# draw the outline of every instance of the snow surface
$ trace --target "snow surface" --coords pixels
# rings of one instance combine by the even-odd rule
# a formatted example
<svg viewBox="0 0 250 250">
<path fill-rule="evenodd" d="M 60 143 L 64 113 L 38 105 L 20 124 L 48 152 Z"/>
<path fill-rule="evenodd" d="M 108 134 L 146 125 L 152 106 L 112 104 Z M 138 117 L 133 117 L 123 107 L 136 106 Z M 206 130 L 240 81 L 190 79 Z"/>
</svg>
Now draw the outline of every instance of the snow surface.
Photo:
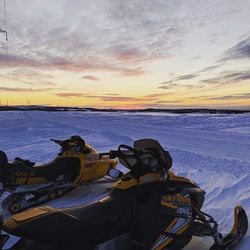
<svg viewBox="0 0 250 250">
<path fill-rule="evenodd" d="M 212 215 L 219 223 L 221 231 L 225 233 L 230 231 L 233 221 L 233 207 L 239 204 L 243 206 L 250 218 L 250 114 L 234 115 L 210 115 L 206 114 L 192 115 L 185 115 L 138 113 L 125 113 L 59 112 L 25 111 L 23 112 L 0 112 L 0 149 L 5 151 L 10 159 L 19 156 L 37 162 L 43 162 L 54 158 L 58 150 L 58 146 L 50 141 L 51 137 L 58 139 L 78 134 L 99 151 L 108 151 L 116 148 L 120 143 L 132 145 L 134 139 L 145 138 L 151 138 L 158 139 L 163 146 L 169 150 L 173 158 L 173 171 L 180 175 L 186 176 L 193 179 L 207 192 L 205 205 L 203 210 Z M 89 201 L 94 196 L 103 194 L 95 190 L 78 188 L 71 193 L 57 200 L 49 204 L 56 207 L 75 205 Z M 202 239 L 195 238 L 185 249 L 208 249 L 211 244 L 210 238 Z M 250 249 L 250 236 L 249 231 L 246 238 L 237 249 L 245 250 Z M 103 249 L 110 249 L 110 247 L 103 247 Z"/>
</svg>

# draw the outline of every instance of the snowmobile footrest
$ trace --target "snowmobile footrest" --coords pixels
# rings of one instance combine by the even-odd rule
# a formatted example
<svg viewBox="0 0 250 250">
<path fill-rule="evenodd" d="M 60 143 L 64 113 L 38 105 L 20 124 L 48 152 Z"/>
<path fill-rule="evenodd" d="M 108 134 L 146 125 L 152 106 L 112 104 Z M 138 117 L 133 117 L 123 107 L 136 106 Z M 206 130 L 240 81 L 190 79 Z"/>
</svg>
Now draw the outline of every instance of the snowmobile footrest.
<svg viewBox="0 0 250 250">
<path fill-rule="evenodd" d="M 232 249 L 241 242 L 248 229 L 248 219 L 244 209 L 240 206 L 236 206 L 234 210 L 234 224 L 232 229 L 230 233 L 223 238 L 220 246 L 218 243 L 214 243 L 210 250 L 227 250 Z"/>
</svg>

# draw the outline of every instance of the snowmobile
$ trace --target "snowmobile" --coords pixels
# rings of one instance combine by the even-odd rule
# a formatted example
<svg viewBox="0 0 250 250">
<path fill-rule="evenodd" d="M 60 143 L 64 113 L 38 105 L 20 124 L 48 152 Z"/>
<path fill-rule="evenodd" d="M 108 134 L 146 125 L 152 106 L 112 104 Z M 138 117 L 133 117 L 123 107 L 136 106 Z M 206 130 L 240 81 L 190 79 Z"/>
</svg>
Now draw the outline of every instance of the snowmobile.
<svg viewBox="0 0 250 250">
<path fill-rule="evenodd" d="M 174 174 L 170 169 L 172 165 L 172 159 L 168 152 L 164 150 L 156 140 L 148 139 L 134 141 L 134 147 L 120 145 L 117 150 L 102 154 L 114 159 L 118 157 L 120 162 L 130 170 L 107 190 L 105 195 L 88 204 L 60 209 L 49 206 L 43 206 L 30 209 L 12 216 L 8 219 L 2 220 L 1 227 L 4 231 L 21 238 L 8 250 L 53 250 L 57 249 L 64 250 L 84 250 L 97 249 L 96 246 L 110 240 L 118 243 L 111 249 L 150 250 L 175 250 L 184 248 L 194 236 L 204 237 L 209 236 L 214 239 L 214 243 L 209 250 L 232 249 L 242 240 L 247 231 L 248 225 L 246 213 L 242 207 L 237 206 L 234 211 L 235 219 L 233 229 L 225 238 L 218 231 L 218 224 L 212 217 L 201 210 L 204 201 L 205 193 L 194 181 Z M 8 234 L 1 234 L 0 239 L 0 249 L 8 239 Z M 127 241 L 122 241 L 122 236 L 127 237 Z"/>
<path fill-rule="evenodd" d="M 2 194 L 6 191 L 10 193 L 2 202 L 2 208 L 12 213 L 16 213 L 27 208 L 52 199 L 63 196 L 63 195 L 79 185 L 100 179 L 106 175 L 118 175 L 114 170 L 118 162 L 116 159 L 110 159 L 108 156 L 100 158 L 100 154 L 83 140 L 80 136 L 72 136 L 71 138 L 64 140 L 51 140 L 53 141 L 61 146 L 60 152 L 54 160 L 50 162 L 41 165 L 37 165 L 29 160 L 22 159 L 18 157 L 12 162 L 8 162 L 6 154 L 2 151 L 0 151 L 0 181 L 2 184 Z M 119 176 L 119 171 L 117 170 Z"/>
</svg>

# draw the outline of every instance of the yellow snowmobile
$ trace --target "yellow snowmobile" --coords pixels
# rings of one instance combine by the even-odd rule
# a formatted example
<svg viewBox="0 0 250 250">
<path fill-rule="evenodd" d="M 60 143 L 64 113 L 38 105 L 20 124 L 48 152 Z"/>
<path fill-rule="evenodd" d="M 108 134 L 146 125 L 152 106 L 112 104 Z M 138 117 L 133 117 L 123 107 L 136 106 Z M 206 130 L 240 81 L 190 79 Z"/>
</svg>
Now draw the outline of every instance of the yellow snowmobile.
<svg viewBox="0 0 250 250">
<path fill-rule="evenodd" d="M 17 157 L 13 162 L 8 162 L 6 154 L 2 151 L 0 151 L 0 181 L 2 184 L 2 195 L 5 190 L 11 194 L 1 202 L 4 210 L 8 210 L 12 213 L 16 213 L 26 208 L 48 200 L 54 199 L 63 195 L 79 185 L 101 179 L 106 175 L 110 175 L 114 177 L 119 177 L 121 173 L 115 168 L 118 163 L 116 159 L 111 159 L 107 156 L 103 156 L 89 145 L 79 136 L 72 136 L 71 138 L 64 140 L 51 140 L 53 141 L 61 146 L 60 152 L 54 160 L 50 162 L 41 165 L 37 165 L 29 160 L 22 159 Z"/>
<path fill-rule="evenodd" d="M 7 233 L 20 237 L 19 241 L 9 248 L 9 250 L 92 250 L 104 242 L 112 241 L 112 246 L 104 249 L 123 250 L 181 250 L 189 243 L 193 236 L 204 237 L 208 236 L 214 238 L 214 243 L 209 250 L 230 250 L 240 243 L 248 229 L 248 221 L 247 216 L 243 208 L 239 206 L 234 209 L 235 221 L 232 230 L 225 238 L 218 231 L 218 224 L 211 216 L 202 211 L 205 193 L 195 182 L 187 178 L 175 175 L 170 169 L 172 165 L 172 159 L 168 152 L 164 150 L 157 141 L 150 139 L 142 139 L 134 142 L 134 147 L 120 145 L 117 150 L 111 151 L 103 155 L 112 158 L 118 157 L 121 163 L 130 170 L 124 175 L 112 186 L 106 189 L 106 193 L 87 204 L 58 209 L 48 206 L 36 207 L 14 215 L 0 223 L 0 227 Z M 0 250 L 8 239 L 8 234 L 2 234 L 0 238 Z"/>
</svg>

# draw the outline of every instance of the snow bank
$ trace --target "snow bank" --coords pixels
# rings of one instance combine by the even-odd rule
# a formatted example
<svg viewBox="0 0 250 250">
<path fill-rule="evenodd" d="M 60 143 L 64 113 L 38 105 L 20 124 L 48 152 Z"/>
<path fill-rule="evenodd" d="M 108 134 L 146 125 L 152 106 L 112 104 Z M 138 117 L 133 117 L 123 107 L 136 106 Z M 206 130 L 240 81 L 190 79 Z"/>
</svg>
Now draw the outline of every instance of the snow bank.
<svg viewBox="0 0 250 250">
<path fill-rule="evenodd" d="M 107 151 L 116 147 L 121 143 L 132 145 L 133 140 L 140 138 L 156 138 L 170 151 L 174 161 L 173 170 L 179 174 L 194 179 L 207 193 L 204 210 L 213 215 L 218 221 L 222 232 L 228 232 L 233 222 L 233 207 L 239 204 L 243 206 L 250 218 L 250 114 L 236 115 L 178 115 L 156 114 L 102 113 L 80 112 L 35 112 L 0 112 L 0 149 L 6 151 L 10 159 L 18 156 L 39 162 L 46 161 L 53 158 L 57 152 L 58 146 L 50 142 L 50 138 L 64 138 L 72 135 L 78 134 L 100 151 Z M 78 188 L 76 191 L 52 203 L 53 206 L 68 206 L 68 203 L 77 204 L 85 194 L 91 199 L 91 193 L 84 193 Z M 208 239 L 202 240 L 195 238 L 186 249 L 207 249 L 211 243 Z M 250 248 L 250 233 L 238 249 L 245 250 Z"/>
</svg>

